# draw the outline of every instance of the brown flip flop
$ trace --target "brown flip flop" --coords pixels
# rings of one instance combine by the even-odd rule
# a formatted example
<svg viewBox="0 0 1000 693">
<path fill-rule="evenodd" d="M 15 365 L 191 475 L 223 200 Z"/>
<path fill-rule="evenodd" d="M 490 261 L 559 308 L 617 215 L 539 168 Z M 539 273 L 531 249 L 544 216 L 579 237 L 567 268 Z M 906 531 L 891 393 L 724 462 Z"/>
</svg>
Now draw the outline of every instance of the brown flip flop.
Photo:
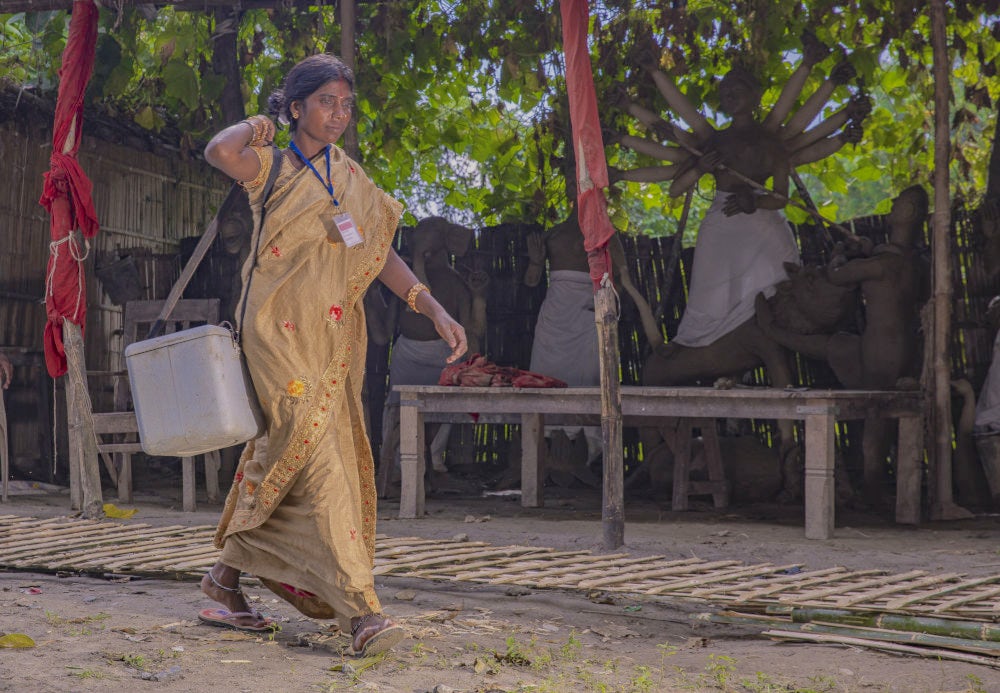
<svg viewBox="0 0 1000 693">
<path fill-rule="evenodd" d="M 255 612 L 233 612 L 220 608 L 211 608 L 200 611 L 198 617 L 203 624 L 249 632 L 272 632 L 278 629 L 277 623 L 272 619 L 263 617 Z M 259 625 L 250 625 L 239 623 L 239 619 L 249 618 L 257 618 Z"/>
</svg>

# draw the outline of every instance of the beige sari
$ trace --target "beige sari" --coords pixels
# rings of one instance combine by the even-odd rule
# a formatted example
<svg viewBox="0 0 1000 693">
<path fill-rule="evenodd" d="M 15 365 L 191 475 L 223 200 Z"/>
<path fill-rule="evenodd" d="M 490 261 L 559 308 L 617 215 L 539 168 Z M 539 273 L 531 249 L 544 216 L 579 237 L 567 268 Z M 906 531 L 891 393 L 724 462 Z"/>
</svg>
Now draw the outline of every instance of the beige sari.
<svg viewBox="0 0 1000 693">
<path fill-rule="evenodd" d="M 372 574 L 376 516 L 373 460 L 365 427 L 361 399 L 367 339 L 362 297 L 383 267 L 403 206 L 374 185 L 357 164 L 335 145 L 331 149 L 331 176 L 340 212 L 349 211 L 365 242 L 352 248 L 329 242 L 321 217 L 333 211 L 330 195 L 308 166 L 296 171 L 285 156 L 268 206 L 242 328 L 242 345 L 267 424 L 267 435 L 246 445 L 215 536 L 224 563 L 257 576 L 271 589 L 311 617 L 338 618 L 346 629 L 350 617 L 380 611 Z M 262 189 L 273 159 L 271 148 L 261 148 L 262 173 L 248 188 L 255 217 L 260 213 Z M 322 155 L 313 163 L 325 174 L 325 161 Z M 245 283 L 252 257 L 243 269 Z"/>
</svg>

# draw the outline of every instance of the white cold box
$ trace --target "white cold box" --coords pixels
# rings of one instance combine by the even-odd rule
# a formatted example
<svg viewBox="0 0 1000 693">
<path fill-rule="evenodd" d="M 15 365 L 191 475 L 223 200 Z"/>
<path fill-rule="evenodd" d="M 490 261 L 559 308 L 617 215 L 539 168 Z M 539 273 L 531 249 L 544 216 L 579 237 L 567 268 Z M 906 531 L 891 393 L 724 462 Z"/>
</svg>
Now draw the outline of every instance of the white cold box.
<svg viewBox="0 0 1000 693">
<path fill-rule="evenodd" d="M 249 376 L 246 372 L 231 330 L 224 326 L 205 325 L 131 344 L 124 351 L 142 448 L 149 455 L 188 457 L 242 443 L 263 434 L 263 420 Z"/>
</svg>

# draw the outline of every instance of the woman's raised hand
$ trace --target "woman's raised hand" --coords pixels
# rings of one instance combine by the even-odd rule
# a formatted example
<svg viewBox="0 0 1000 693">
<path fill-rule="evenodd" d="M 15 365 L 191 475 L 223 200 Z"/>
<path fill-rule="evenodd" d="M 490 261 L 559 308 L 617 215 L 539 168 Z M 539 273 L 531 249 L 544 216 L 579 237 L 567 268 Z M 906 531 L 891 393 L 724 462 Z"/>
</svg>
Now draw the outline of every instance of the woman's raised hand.
<svg viewBox="0 0 1000 693">
<path fill-rule="evenodd" d="M 262 114 L 259 114 L 248 117 L 245 121 L 254 129 L 248 145 L 253 146 L 262 146 L 272 143 L 276 132 L 276 126 L 270 118 Z"/>
</svg>

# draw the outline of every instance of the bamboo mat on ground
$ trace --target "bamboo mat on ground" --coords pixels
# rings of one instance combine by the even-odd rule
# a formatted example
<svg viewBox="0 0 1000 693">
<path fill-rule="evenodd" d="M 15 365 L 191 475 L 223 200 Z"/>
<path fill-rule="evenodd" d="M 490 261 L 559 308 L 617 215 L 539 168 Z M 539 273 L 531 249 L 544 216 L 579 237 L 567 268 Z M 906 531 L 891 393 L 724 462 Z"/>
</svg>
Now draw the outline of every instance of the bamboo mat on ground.
<svg viewBox="0 0 1000 693">
<path fill-rule="evenodd" d="M 967 577 L 959 573 L 930 574 L 920 569 L 894 575 L 880 569 L 850 570 L 840 567 L 809 570 L 800 565 L 747 564 L 734 560 L 673 559 L 665 556 L 632 556 L 626 553 L 596 554 L 586 550 L 560 551 L 548 548 L 378 535 L 376 542 L 375 574 L 556 589 L 626 593 L 642 599 L 685 598 L 727 604 L 734 608 L 757 608 L 769 605 L 805 606 L 985 619 L 1000 617 L 1000 575 Z M 44 572 L 109 573 L 181 578 L 201 577 L 219 555 L 212 543 L 215 527 L 153 526 L 143 524 L 63 518 L 43 519 L 0 514 L 0 569 Z"/>
</svg>

